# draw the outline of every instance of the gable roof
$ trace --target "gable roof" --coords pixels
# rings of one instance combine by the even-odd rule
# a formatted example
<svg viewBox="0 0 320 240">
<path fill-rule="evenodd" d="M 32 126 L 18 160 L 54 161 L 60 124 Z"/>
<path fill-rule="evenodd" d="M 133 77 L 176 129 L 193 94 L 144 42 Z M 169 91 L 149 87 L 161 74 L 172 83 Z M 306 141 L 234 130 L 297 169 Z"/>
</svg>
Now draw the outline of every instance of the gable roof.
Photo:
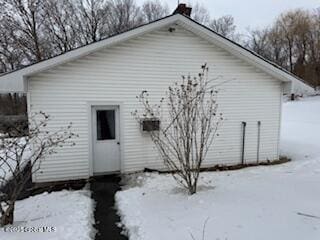
<svg viewBox="0 0 320 240">
<path fill-rule="evenodd" d="M 26 77 L 50 69 L 54 67 L 90 54 L 103 48 L 108 47 L 141 35 L 173 24 L 177 24 L 223 49 L 263 71 L 269 74 L 275 78 L 283 82 L 303 81 L 303 80 L 272 62 L 267 60 L 259 55 L 224 37 L 203 25 L 195 21 L 190 18 L 180 14 L 174 14 L 152 22 L 104 39 L 69 51 L 60 55 L 35 63 L 24 68 L 0 75 L 0 89 L 7 90 L 11 89 L 14 91 L 26 91 Z"/>
</svg>

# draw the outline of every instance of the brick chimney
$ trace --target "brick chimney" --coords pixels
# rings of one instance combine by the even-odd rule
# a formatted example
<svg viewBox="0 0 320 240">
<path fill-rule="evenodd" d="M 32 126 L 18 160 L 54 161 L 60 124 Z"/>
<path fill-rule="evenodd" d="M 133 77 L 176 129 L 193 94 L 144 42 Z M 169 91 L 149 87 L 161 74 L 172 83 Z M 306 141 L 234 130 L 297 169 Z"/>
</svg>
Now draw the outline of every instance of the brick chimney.
<svg viewBox="0 0 320 240">
<path fill-rule="evenodd" d="M 180 14 L 190 17 L 192 9 L 191 7 L 187 7 L 187 5 L 183 3 L 180 3 L 174 11 L 173 14 Z"/>
</svg>

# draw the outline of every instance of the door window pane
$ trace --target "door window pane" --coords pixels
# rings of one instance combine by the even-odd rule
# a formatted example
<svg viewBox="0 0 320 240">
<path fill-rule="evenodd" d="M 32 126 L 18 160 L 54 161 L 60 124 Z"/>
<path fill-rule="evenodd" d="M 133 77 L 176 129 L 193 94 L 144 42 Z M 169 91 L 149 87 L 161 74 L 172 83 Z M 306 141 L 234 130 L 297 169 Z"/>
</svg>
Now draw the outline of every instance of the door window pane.
<svg viewBox="0 0 320 240">
<path fill-rule="evenodd" d="M 115 110 L 97 110 L 97 140 L 110 140 L 115 139 Z"/>
</svg>

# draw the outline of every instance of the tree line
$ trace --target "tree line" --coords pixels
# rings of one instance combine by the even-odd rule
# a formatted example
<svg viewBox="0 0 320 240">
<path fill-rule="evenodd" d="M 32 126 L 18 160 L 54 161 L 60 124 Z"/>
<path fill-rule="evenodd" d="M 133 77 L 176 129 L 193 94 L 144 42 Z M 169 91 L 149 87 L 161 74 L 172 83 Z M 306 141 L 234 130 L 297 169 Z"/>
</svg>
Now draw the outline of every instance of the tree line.
<svg viewBox="0 0 320 240">
<path fill-rule="evenodd" d="M 246 43 L 246 46 L 267 59 L 274 62 L 305 80 L 311 85 L 315 87 L 320 86 L 320 8 L 310 11 L 300 9 L 289 11 L 280 15 L 272 25 L 263 29 L 255 30 L 251 31 L 249 39 Z"/>
<path fill-rule="evenodd" d="M 27 111 L 27 102 L 26 97 L 24 94 L 16 93 L 11 93 L 9 94 L 0 94 L 0 116 L 3 115 L 21 115 L 26 113 Z"/>
<path fill-rule="evenodd" d="M 61 0 L 57 1 L 49 0 L 0 0 L 0 73 L 6 72 L 21 68 L 27 65 L 50 58 L 81 46 L 92 43 L 135 27 L 166 16 L 171 13 L 167 5 L 157 0 L 147 0 L 139 6 L 134 0 Z M 233 16 L 228 15 L 213 19 L 204 5 L 197 3 L 192 6 L 192 18 L 224 36 L 241 44 L 299 76 L 315 87 L 320 85 L 320 9 L 310 11 L 298 9 L 281 14 L 272 25 L 262 29 L 250 30 L 249 35 L 245 37 L 237 32 Z"/>
<path fill-rule="evenodd" d="M 66 52 L 70 50 L 99 40 L 112 35 L 164 16 L 168 14 L 168 8 L 159 1 L 151 1 L 145 2 L 140 8 L 135 4 L 134 0 L 61 0 L 57 1 L 49 0 L 0 0 L 0 68 L 2 72 L 9 71 L 20 68 L 31 63 L 37 62 Z"/>
<path fill-rule="evenodd" d="M 61 54 L 78 47 L 95 42 L 107 37 L 166 16 L 170 14 L 168 6 L 158 0 L 147 0 L 139 7 L 134 0 L 61 0 L 57 1 L 49 0 L 0 0 L 0 73 L 10 71 Z M 193 11 L 193 16 L 196 20 L 213 26 L 224 22 L 218 19 L 210 23 L 209 14 L 201 4 L 195 4 Z M 220 27 L 224 32 L 225 28 Z M 226 22 L 229 24 L 229 18 Z"/>
<path fill-rule="evenodd" d="M 10 93 L 6 94 L 0 94 L 0 135 L 1 137 L 1 133 L 5 132 L 16 124 L 18 124 L 22 127 L 27 125 L 27 101 L 26 96 L 25 94 L 17 93 Z M 27 128 L 23 128 L 21 129 L 25 129 Z"/>
</svg>

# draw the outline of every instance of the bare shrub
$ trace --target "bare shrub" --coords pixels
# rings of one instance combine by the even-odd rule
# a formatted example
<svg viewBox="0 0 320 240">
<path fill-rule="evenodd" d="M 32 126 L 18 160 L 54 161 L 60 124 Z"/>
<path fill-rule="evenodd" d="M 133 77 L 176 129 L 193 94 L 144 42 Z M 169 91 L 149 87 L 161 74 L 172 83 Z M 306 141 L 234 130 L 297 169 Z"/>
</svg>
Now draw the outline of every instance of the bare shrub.
<svg viewBox="0 0 320 240">
<path fill-rule="evenodd" d="M 11 131 L 0 137 L 0 215 L 0 226 L 4 226 L 8 224 L 12 224 L 14 219 L 14 213 L 15 203 L 20 194 L 24 189 L 32 174 L 39 171 L 42 160 L 47 156 L 55 153 L 57 148 L 63 147 L 68 145 L 73 147 L 74 143 L 71 139 L 76 136 L 71 131 L 71 122 L 66 128 L 62 128 L 54 132 L 49 132 L 46 128 L 49 120 L 49 116 L 42 112 L 35 114 L 29 119 L 28 134 L 26 137 L 21 137 L 22 134 L 16 134 L 20 131 L 25 132 L 24 126 L 15 125 L 15 130 L 13 136 Z M 28 164 L 31 170 L 26 172 L 25 168 Z"/>
<path fill-rule="evenodd" d="M 171 172 L 178 183 L 188 190 L 189 194 L 194 194 L 197 190 L 197 185 L 202 164 L 206 157 L 209 149 L 212 145 L 217 134 L 218 127 L 223 119 L 221 113 L 217 114 L 218 105 L 216 101 L 216 96 L 218 92 L 214 83 L 216 79 L 208 80 L 208 66 L 202 65 L 202 71 L 197 77 L 187 76 L 182 76 L 182 80 L 169 87 L 165 98 L 161 99 L 159 104 L 151 105 L 148 92 L 144 91 L 137 97 L 143 106 L 142 114 L 137 110 L 133 113 L 139 121 L 142 119 L 153 119 L 155 118 L 160 120 L 160 126 L 158 131 L 149 131 L 150 135 L 153 142 L 157 148 L 164 163 Z"/>
</svg>

